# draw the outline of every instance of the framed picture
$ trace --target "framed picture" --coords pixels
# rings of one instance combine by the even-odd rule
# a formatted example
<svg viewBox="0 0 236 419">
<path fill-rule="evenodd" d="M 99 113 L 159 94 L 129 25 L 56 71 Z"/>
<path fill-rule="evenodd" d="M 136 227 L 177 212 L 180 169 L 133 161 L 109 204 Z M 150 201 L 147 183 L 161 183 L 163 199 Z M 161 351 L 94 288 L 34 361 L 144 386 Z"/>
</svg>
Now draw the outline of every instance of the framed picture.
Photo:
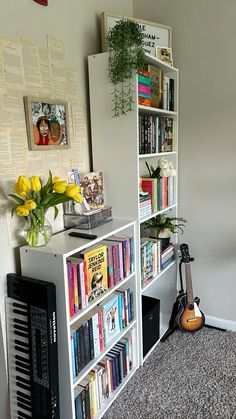
<svg viewBox="0 0 236 419">
<path fill-rule="evenodd" d="M 159 47 L 156 47 L 156 57 L 160 60 L 172 66 L 173 66 L 172 49 L 170 48 L 165 47 L 161 46 L 162 47 L 157 46 Z"/>
<path fill-rule="evenodd" d="M 160 45 L 166 47 L 171 48 L 171 28 L 172 27 L 155 22 L 138 19 L 133 17 L 129 17 L 121 15 L 117 15 L 112 13 L 107 12 L 103 12 L 101 16 L 101 34 L 102 50 L 104 53 L 108 49 L 106 40 L 109 29 L 115 26 L 116 22 L 122 19 L 128 19 L 133 20 L 138 23 L 140 27 L 144 33 L 144 46 L 145 52 L 154 56 L 155 56 L 156 52 L 156 47 Z"/>
<path fill-rule="evenodd" d="M 24 99 L 26 123 L 29 149 L 35 151 L 53 149 L 66 149 L 70 148 L 68 118 L 68 103 L 60 100 L 44 99 L 33 97 L 25 96 Z"/>
</svg>

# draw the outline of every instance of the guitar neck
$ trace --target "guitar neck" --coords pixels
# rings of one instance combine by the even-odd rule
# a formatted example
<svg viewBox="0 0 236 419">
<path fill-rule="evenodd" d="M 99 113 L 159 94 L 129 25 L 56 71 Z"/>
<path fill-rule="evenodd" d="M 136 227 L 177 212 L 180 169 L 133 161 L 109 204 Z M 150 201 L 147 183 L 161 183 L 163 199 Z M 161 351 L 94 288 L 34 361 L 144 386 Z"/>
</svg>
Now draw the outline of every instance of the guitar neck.
<svg viewBox="0 0 236 419">
<path fill-rule="evenodd" d="M 187 300 L 188 304 L 193 304 L 193 292 L 192 281 L 191 270 L 190 263 L 188 262 L 186 263 L 185 264 L 185 270 L 186 282 L 186 286 Z"/>
</svg>

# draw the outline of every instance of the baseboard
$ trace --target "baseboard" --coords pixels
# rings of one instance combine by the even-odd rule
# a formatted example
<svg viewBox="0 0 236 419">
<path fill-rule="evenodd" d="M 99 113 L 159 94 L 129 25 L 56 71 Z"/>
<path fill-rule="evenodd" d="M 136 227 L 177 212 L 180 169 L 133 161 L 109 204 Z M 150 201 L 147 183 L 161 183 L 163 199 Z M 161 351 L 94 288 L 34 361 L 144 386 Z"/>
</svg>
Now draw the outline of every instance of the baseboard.
<svg viewBox="0 0 236 419">
<path fill-rule="evenodd" d="M 236 331 L 236 322 L 211 316 L 207 316 L 206 314 L 205 319 L 205 324 L 210 326 L 218 328 L 223 329 L 234 331 Z"/>
</svg>

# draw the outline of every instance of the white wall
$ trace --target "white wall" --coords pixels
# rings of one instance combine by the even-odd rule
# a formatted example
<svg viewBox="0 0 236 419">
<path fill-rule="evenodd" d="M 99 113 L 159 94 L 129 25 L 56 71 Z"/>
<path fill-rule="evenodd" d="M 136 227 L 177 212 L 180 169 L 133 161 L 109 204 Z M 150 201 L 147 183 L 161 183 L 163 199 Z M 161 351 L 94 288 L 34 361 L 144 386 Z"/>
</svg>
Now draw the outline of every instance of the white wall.
<svg viewBox="0 0 236 419">
<path fill-rule="evenodd" d="M 98 0 L 79 1 L 77 0 L 49 0 L 49 7 L 44 7 L 40 6 L 32 0 L 23 0 L 19 1 L 9 0 L 2 3 L 0 18 L 0 37 L 7 37 L 14 38 L 18 36 L 23 36 L 31 38 L 39 42 L 40 47 L 46 47 L 46 35 L 47 33 L 64 41 L 65 45 L 65 59 L 67 67 L 75 67 L 79 70 L 81 99 L 87 115 L 88 109 L 87 63 L 87 55 L 100 52 L 100 15 L 102 11 L 112 11 L 116 13 L 132 16 L 133 10 L 133 0 Z M 0 229 L 1 233 L 0 242 L 1 267 L 0 280 L 0 295 L 1 319 L 3 330 L 0 329 L 0 385 L 1 389 L 0 396 L 0 419 L 7 419 L 9 417 L 7 404 L 8 404 L 5 360 L 2 334 L 5 335 L 4 307 L 4 297 L 6 294 L 6 274 L 9 272 L 14 272 L 19 269 L 18 250 L 10 247 L 8 243 L 8 238 L 5 218 L 0 214 Z M 87 163 L 87 168 L 89 171 L 89 160 L 87 151 L 86 159 Z"/>
<path fill-rule="evenodd" d="M 236 223 L 235 219 L 236 199 L 236 133 L 235 128 L 236 100 L 235 69 L 236 61 L 235 50 L 236 28 L 235 24 L 236 4 L 234 0 L 223 1 L 219 0 L 146 0 L 134 0 L 134 16 L 172 26 L 173 34 L 173 51 L 174 63 L 180 70 L 180 119 L 179 142 L 180 146 L 179 167 L 180 182 L 179 207 L 179 214 L 188 220 L 186 232 L 180 240 L 188 243 L 192 254 L 196 259 L 192 266 L 194 293 L 200 296 L 202 310 L 208 315 L 236 322 L 235 298 L 236 292 Z"/>
</svg>

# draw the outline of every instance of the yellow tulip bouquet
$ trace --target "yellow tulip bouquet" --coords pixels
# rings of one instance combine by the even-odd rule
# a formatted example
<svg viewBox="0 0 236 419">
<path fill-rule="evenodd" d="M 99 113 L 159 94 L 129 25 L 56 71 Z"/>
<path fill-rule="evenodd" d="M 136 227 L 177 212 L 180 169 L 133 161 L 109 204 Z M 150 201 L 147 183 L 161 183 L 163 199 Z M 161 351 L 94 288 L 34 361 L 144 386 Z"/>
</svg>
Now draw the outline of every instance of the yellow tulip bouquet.
<svg viewBox="0 0 236 419">
<path fill-rule="evenodd" d="M 27 227 L 23 236 L 28 244 L 32 246 L 38 246 L 47 244 L 52 234 L 51 226 L 47 228 L 45 220 L 45 216 L 46 212 L 50 207 L 54 207 L 54 219 L 56 219 L 58 212 L 57 205 L 67 201 L 73 200 L 79 203 L 83 203 L 83 197 L 80 193 L 80 187 L 75 184 L 67 185 L 66 181 L 62 180 L 58 177 L 53 177 L 50 170 L 47 182 L 43 185 L 41 178 L 37 176 L 33 176 L 28 179 L 24 176 L 20 176 L 14 186 L 15 194 L 10 194 L 8 195 L 18 203 L 12 207 L 12 216 L 15 212 L 19 217 L 23 217 L 27 223 Z"/>
</svg>

